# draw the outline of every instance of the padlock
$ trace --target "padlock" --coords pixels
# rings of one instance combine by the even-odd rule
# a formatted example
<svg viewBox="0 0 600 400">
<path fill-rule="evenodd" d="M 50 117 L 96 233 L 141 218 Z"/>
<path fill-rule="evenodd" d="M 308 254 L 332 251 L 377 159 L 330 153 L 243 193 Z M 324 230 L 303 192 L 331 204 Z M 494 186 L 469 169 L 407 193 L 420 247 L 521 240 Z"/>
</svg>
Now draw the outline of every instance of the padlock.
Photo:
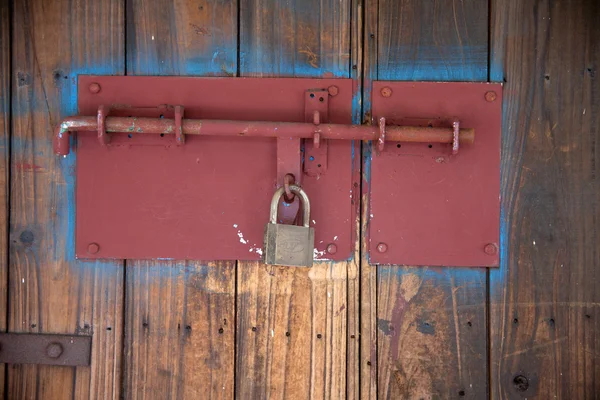
<svg viewBox="0 0 600 400">
<path fill-rule="evenodd" d="M 274 265 L 311 267 L 313 262 L 314 246 L 314 228 L 309 227 L 310 215 L 310 204 L 309 199 L 305 192 L 297 185 L 289 185 L 289 190 L 298 195 L 302 199 L 303 217 L 303 226 L 277 224 L 277 215 L 279 200 L 284 192 L 284 187 L 279 188 L 275 193 L 272 199 L 270 209 L 270 222 L 265 226 L 264 255 L 264 264 Z"/>
</svg>

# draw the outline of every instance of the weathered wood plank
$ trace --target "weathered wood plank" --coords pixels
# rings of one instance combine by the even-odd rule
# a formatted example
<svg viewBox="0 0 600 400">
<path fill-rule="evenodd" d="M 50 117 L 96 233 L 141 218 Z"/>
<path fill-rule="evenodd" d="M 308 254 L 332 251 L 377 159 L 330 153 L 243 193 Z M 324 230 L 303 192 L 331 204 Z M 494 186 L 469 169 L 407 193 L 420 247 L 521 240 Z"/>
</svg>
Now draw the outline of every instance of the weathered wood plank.
<svg viewBox="0 0 600 400">
<path fill-rule="evenodd" d="M 149 265 L 144 261 L 128 261 L 127 272 L 125 397 L 133 399 L 154 398 L 231 398 L 233 394 L 233 369 L 235 328 L 234 323 L 234 269 L 230 263 L 163 262 L 158 265 Z"/>
<path fill-rule="evenodd" d="M 128 261 L 127 266 L 125 369 L 125 398 L 232 398 L 234 389 L 235 335 L 235 262 L 208 262 Z M 131 0 L 127 6 L 127 72 L 132 75 L 234 75 L 237 69 L 237 5 L 236 1 L 204 2 L 155 0 L 151 1 Z"/>
<path fill-rule="evenodd" d="M 377 272 L 377 391 L 380 398 L 484 398 L 487 394 L 487 344 L 486 309 L 487 286 L 485 269 L 473 269 L 379 266 Z M 488 31 L 487 27 L 488 15 L 487 3 L 475 0 L 463 1 L 449 1 L 379 0 L 377 47 L 378 80 L 442 80 L 487 81 Z"/>
<path fill-rule="evenodd" d="M 311 269 L 266 266 L 255 262 L 238 262 L 238 288 L 236 396 L 240 398 L 346 398 L 347 291 L 348 263 L 315 263 Z M 299 1 L 254 0 L 240 3 L 240 76 L 350 77 L 350 2 L 324 1 Z"/>
<path fill-rule="evenodd" d="M 75 368 L 13 365 L 8 367 L 8 392 L 11 398 L 111 398 L 120 396 L 120 382 L 122 322 L 123 263 L 119 262 L 82 262 L 74 260 L 74 179 L 75 153 L 65 158 L 57 158 L 52 152 L 51 133 L 61 117 L 77 113 L 77 75 L 85 73 L 122 74 L 124 69 L 123 48 L 123 2 L 113 1 L 100 2 L 84 1 L 74 8 L 69 1 L 48 2 L 32 0 L 13 3 L 13 49 L 20 49 L 12 54 L 12 88 L 11 186 L 9 288 L 9 330 L 15 332 L 31 332 L 93 334 L 92 366 Z"/>
<path fill-rule="evenodd" d="M 355 245 L 353 260 L 347 264 L 347 329 L 346 341 L 347 345 L 346 372 L 346 399 L 351 400 L 360 398 L 360 348 L 361 342 L 360 335 L 361 329 L 360 324 L 361 318 L 360 251 L 361 242 L 360 238 L 361 204 L 362 193 L 360 184 L 361 180 L 362 154 L 358 159 L 363 144 L 356 141 L 354 151 L 358 158 L 353 162 L 357 165 L 354 178 L 354 191 L 355 223 L 354 230 Z M 363 52 L 363 20 L 364 16 L 362 0 L 351 0 L 351 11 L 350 32 L 351 36 L 350 63 L 350 76 L 353 81 L 353 123 L 360 124 L 362 119 L 363 84 L 362 80 Z"/>
<path fill-rule="evenodd" d="M 492 41 L 491 80 L 505 80 L 502 182 L 502 202 L 503 212 L 501 268 L 490 273 L 491 391 L 493 398 L 566 399 L 597 398 L 600 381 L 600 294 L 597 283 L 600 278 L 599 228 L 600 220 L 600 167 L 597 162 L 600 139 L 600 83 L 598 69 L 600 65 L 600 29 L 597 22 L 600 15 L 599 2 L 581 0 L 568 2 L 504 0 L 492 2 Z"/>
<path fill-rule="evenodd" d="M 11 48 L 10 37 L 10 4 L 8 0 L 0 0 L 0 332 L 5 332 L 7 328 L 8 272 L 8 211 L 8 196 L 10 149 L 10 55 Z M 0 397 L 3 397 L 5 390 L 5 367 L 3 363 L 0 367 Z"/>
<path fill-rule="evenodd" d="M 488 5 L 486 1 L 470 0 L 463 1 L 455 0 L 442 1 L 436 0 L 380 0 L 379 14 L 378 59 L 378 80 L 405 80 L 462 81 L 487 80 L 488 50 Z"/>
<path fill-rule="evenodd" d="M 369 399 L 373 400 L 377 398 L 377 372 L 378 367 L 377 342 L 377 266 L 370 265 L 367 257 L 369 244 L 366 238 L 369 208 L 371 144 L 366 141 L 362 143 L 361 160 L 361 203 L 360 244 L 361 248 L 360 271 L 360 358 L 359 362 L 361 399 Z M 363 63 L 361 72 L 363 77 L 361 123 L 371 124 L 371 102 L 372 82 L 377 79 L 378 59 L 378 14 L 379 0 L 364 0 L 364 31 L 362 39 L 363 47 Z"/>
</svg>

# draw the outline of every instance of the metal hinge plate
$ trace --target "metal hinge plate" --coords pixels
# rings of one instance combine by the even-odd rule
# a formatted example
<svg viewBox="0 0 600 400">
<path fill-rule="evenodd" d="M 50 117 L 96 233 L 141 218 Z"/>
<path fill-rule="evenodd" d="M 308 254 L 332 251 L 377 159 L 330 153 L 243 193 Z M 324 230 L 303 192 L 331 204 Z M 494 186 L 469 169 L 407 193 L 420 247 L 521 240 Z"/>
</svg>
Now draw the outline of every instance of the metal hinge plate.
<svg viewBox="0 0 600 400">
<path fill-rule="evenodd" d="M 68 366 L 90 366 L 92 336 L 87 336 L 44 334 L 7 333 L 0 333 L 0 363 L 19 364 L 38 364 Z"/>
</svg>

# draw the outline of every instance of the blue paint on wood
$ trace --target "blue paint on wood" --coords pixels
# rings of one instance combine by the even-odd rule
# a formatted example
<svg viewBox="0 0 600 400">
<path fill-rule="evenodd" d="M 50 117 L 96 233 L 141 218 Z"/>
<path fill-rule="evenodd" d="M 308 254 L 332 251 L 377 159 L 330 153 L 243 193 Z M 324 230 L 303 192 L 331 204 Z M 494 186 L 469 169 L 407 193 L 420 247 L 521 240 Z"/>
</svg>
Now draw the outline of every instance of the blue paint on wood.
<svg viewBox="0 0 600 400">
<path fill-rule="evenodd" d="M 414 46 L 399 46 L 393 49 L 388 57 L 388 63 L 381 63 L 378 67 L 378 80 L 387 80 L 428 81 L 487 81 L 487 46 L 479 45 L 468 46 L 418 46 L 415 51 Z"/>
<path fill-rule="evenodd" d="M 235 76 L 237 68 L 237 51 L 234 43 L 229 47 L 214 47 L 212 51 L 200 52 L 190 56 L 186 55 L 184 59 L 173 60 L 174 55 L 158 53 L 155 48 L 148 48 L 146 54 L 142 57 L 137 55 L 135 49 L 131 50 L 133 54 L 129 58 L 129 63 L 136 75 L 144 75 L 167 76 L 179 75 L 190 76 Z"/>
<path fill-rule="evenodd" d="M 265 76 L 288 77 L 313 78 L 327 77 L 332 78 L 350 78 L 350 73 L 349 69 L 329 69 L 323 66 L 319 63 L 311 65 L 309 61 L 292 53 L 288 53 L 273 55 L 273 49 L 268 49 L 264 52 L 259 49 L 254 49 L 251 51 L 240 50 L 240 70 L 243 76 Z"/>
<path fill-rule="evenodd" d="M 56 212 L 54 233 L 55 237 L 64 237 L 64 248 L 56 248 L 51 252 L 58 262 L 62 261 L 75 262 L 76 197 L 75 187 L 76 181 L 76 163 L 77 153 L 73 150 L 67 157 L 57 156 L 57 166 L 60 171 L 63 184 L 58 181 L 52 186 L 52 195 L 56 200 Z M 78 114 L 78 104 L 77 84 L 79 75 L 113 75 L 124 70 L 122 62 L 104 64 L 96 64 L 72 68 L 65 80 L 60 82 L 60 118 Z M 72 135 L 70 144 L 72 149 L 76 147 L 76 136 Z M 47 143 L 42 144 L 44 149 L 52 149 L 50 138 Z M 108 265 L 115 263 L 108 261 L 95 261 L 93 262 Z M 60 245 L 61 241 L 55 240 L 54 243 Z M 60 121 L 52 121 L 57 123 Z"/>
</svg>

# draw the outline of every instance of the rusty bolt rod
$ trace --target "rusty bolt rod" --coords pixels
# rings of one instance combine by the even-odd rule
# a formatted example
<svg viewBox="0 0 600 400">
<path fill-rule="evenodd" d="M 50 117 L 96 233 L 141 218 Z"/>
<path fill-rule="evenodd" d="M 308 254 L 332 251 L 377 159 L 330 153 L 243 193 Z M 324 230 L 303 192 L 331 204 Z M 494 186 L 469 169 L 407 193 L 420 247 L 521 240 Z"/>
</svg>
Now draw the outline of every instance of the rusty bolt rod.
<svg viewBox="0 0 600 400">
<path fill-rule="evenodd" d="M 289 122 L 243 121 L 213 120 L 183 119 L 182 124 L 183 135 L 217 136 L 278 137 L 289 137 L 312 138 L 319 132 L 321 140 L 329 139 L 352 140 L 377 140 L 379 136 L 379 127 L 367 125 L 323 124 L 316 126 L 312 123 Z M 153 134 L 175 134 L 175 119 L 124 117 L 109 117 L 105 121 L 106 133 L 132 132 L 135 128 L 136 134 L 142 133 Z M 406 126 L 386 126 L 386 142 L 453 143 L 453 128 L 410 127 Z M 65 119 L 56 129 L 54 139 L 54 150 L 57 155 L 69 155 L 69 132 L 78 131 L 98 131 L 97 117 L 76 116 Z M 460 128 L 460 143 L 474 143 L 474 129 L 468 129 Z"/>
</svg>

